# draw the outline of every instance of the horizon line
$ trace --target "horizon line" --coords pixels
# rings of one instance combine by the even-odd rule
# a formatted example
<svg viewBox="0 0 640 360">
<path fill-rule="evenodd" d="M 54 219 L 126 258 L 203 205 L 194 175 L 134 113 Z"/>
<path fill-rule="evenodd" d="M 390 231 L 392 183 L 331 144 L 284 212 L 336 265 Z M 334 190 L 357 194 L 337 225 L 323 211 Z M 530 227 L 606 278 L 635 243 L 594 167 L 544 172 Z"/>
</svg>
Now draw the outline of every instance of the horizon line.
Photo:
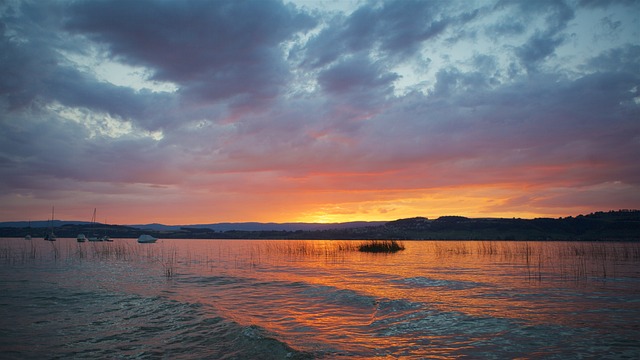
<svg viewBox="0 0 640 360">
<path fill-rule="evenodd" d="M 133 226 L 138 225 L 152 225 L 175 226 L 191 226 L 204 225 L 227 224 L 281 224 L 316 224 L 320 225 L 325 224 L 329 225 L 331 224 L 362 223 L 371 223 L 390 222 L 403 219 L 422 218 L 433 220 L 444 217 L 461 217 L 471 219 L 518 219 L 522 220 L 545 219 L 559 219 L 590 215 L 600 213 L 623 212 L 635 212 L 640 211 L 640 209 L 619 209 L 617 210 L 595 211 L 585 214 L 570 215 L 554 217 L 548 216 L 526 217 L 507 217 L 493 216 L 475 217 L 460 215 L 441 215 L 436 217 L 420 216 L 414 216 L 397 218 L 386 220 L 353 220 L 338 222 L 315 222 L 293 221 L 276 222 L 272 221 L 265 222 L 259 221 L 227 221 L 203 223 L 182 223 L 170 224 L 158 222 L 136 223 L 118 223 L 96 222 L 105 225 Z M 51 221 L 51 219 L 43 220 L 16 220 L 0 221 L 0 224 L 4 223 L 27 222 L 44 222 Z M 90 223 L 92 221 L 78 220 L 68 220 L 56 219 L 55 222 L 67 222 Z"/>
</svg>

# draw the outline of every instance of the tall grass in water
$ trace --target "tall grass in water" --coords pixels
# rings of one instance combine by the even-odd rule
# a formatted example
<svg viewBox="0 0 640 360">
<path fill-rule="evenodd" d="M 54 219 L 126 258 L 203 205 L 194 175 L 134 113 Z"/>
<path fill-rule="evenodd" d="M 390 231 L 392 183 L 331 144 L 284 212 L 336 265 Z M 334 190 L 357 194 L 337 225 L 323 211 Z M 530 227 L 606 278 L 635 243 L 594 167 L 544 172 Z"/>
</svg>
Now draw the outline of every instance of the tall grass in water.
<svg viewBox="0 0 640 360">
<path fill-rule="evenodd" d="M 160 264 L 163 275 L 167 278 L 172 278 L 176 272 L 178 256 L 178 252 L 176 247 L 167 248 L 160 246 L 144 244 L 142 245 L 136 243 L 132 244 L 123 242 L 116 241 L 114 242 L 103 243 L 99 242 L 90 244 L 93 258 L 105 261 L 117 260 L 118 261 L 132 261 L 141 262 L 143 261 Z"/>
<path fill-rule="evenodd" d="M 49 242 L 53 251 L 54 260 L 58 260 L 58 259 L 60 256 L 60 251 L 56 243 L 57 242 Z"/>
<path fill-rule="evenodd" d="M 557 279 L 573 280 L 578 282 L 616 278 L 628 273 L 630 268 L 640 266 L 640 242 L 630 243 L 595 242 L 481 241 L 426 241 L 419 247 L 438 261 L 455 262 L 475 259 L 500 264 L 505 263 L 521 270 L 526 280 L 539 282 Z M 191 254 L 181 246 L 163 244 L 141 245 L 134 242 L 117 240 L 111 243 L 87 243 L 19 241 L 8 242 L 0 239 L 0 261 L 16 264 L 42 260 L 46 261 L 75 260 L 124 261 L 143 262 L 155 265 L 164 277 L 174 278 L 181 268 L 195 264 L 209 264 L 211 254 Z M 375 252 L 379 249 L 385 253 L 395 248 L 392 244 L 396 243 L 399 248 L 404 248 L 404 244 L 394 240 L 350 241 L 281 240 L 252 242 L 236 256 L 243 266 L 248 265 L 253 268 L 266 261 L 280 261 L 283 257 L 274 255 L 284 255 L 295 261 L 306 261 L 308 257 L 325 258 L 327 262 L 348 261 L 354 252 Z M 230 248 L 225 249 L 219 242 L 216 248 L 220 262 L 233 257 Z"/>
<path fill-rule="evenodd" d="M 379 240 L 357 241 L 339 241 L 335 240 L 317 241 L 310 241 L 302 240 L 298 241 L 288 240 L 283 241 L 269 241 L 258 245 L 251 249 L 251 259 L 258 258 L 262 252 L 271 253 L 283 254 L 296 257 L 316 256 L 323 256 L 327 258 L 334 258 L 346 252 L 354 252 L 359 251 L 363 252 L 392 253 L 406 249 L 401 242 L 394 240 Z"/>
<path fill-rule="evenodd" d="M 495 241 L 433 241 L 432 246 L 432 252 L 438 257 L 449 257 L 470 256 L 485 257 L 493 261 L 508 262 L 514 264 L 522 264 L 528 280 L 541 282 L 548 276 L 559 276 L 568 280 L 581 281 L 596 279 L 602 280 L 617 276 L 617 272 L 629 266 L 637 266 L 640 261 L 640 242 L 623 243 L 607 242 L 559 242 Z"/>
<path fill-rule="evenodd" d="M 358 247 L 358 251 L 364 252 L 377 253 L 392 253 L 400 251 L 406 249 L 402 243 L 395 240 L 371 240 L 364 243 L 361 243 Z"/>
<path fill-rule="evenodd" d="M 0 242 L 0 261 L 12 264 L 25 263 L 41 260 L 46 261 L 103 261 L 107 262 L 118 261 L 127 262 L 132 261 L 159 264 L 165 277 L 170 278 L 175 275 L 178 264 L 178 252 L 176 247 L 150 246 L 116 240 L 112 242 L 99 242 L 81 243 L 61 241 L 57 242 L 41 242 L 31 241 L 19 243 Z"/>
<path fill-rule="evenodd" d="M 107 242 L 105 243 L 101 242 L 93 243 L 93 242 L 89 244 L 91 248 L 91 254 L 94 259 L 110 260 L 112 259 L 126 261 L 130 260 L 135 257 L 139 257 L 138 252 L 133 250 L 132 247 L 127 244 L 120 242 Z M 78 244 L 79 248 L 84 245 Z"/>
<path fill-rule="evenodd" d="M 268 241 L 263 243 L 251 250 L 258 256 L 263 252 L 270 253 L 283 254 L 293 256 L 318 256 L 333 257 L 343 252 L 355 251 L 358 250 L 358 244 L 352 241 L 344 241 L 328 240 L 324 241 L 288 240 L 282 241 Z"/>
<path fill-rule="evenodd" d="M 174 276 L 177 263 L 177 258 L 178 252 L 176 247 L 172 247 L 174 248 L 169 249 L 165 252 L 163 248 L 161 259 L 160 261 L 162 265 L 165 278 L 171 278 Z"/>
<path fill-rule="evenodd" d="M 37 253 L 36 247 L 34 243 L 32 242 L 30 242 L 27 254 L 27 257 L 32 260 L 36 259 Z"/>
<path fill-rule="evenodd" d="M 27 242 L 23 242 L 20 247 L 13 247 L 3 242 L 0 246 L 0 261 L 11 264 L 23 264 L 35 260 L 40 252 L 38 252 L 37 247 L 34 242 L 29 241 Z"/>
<path fill-rule="evenodd" d="M 87 255 L 87 252 L 85 247 L 81 244 L 77 244 L 75 250 L 75 255 L 80 259 L 85 259 Z"/>
</svg>

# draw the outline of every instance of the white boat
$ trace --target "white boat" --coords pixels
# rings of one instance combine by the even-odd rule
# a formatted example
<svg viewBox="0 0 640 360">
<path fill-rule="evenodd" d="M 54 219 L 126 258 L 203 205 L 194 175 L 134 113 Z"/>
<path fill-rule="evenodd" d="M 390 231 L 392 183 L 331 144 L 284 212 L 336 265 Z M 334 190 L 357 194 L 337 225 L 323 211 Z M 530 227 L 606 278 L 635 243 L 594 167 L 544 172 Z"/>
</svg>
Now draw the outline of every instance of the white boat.
<svg viewBox="0 0 640 360">
<path fill-rule="evenodd" d="M 78 234 L 76 240 L 77 238 L 77 242 L 85 242 L 86 240 L 86 236 L 83 234 Z"/>
<path fill-rule="evenodd" d="M 50 226 L 49 233 L 45 234 L 44 239 L 44 240 L 49 241 L 56 241 L 57 239 L 57 238 L 53 231 L 54 213 L 54 207 L 52 207 L 52 214 Z"/>
<path fill-rule="evenodd" d="M 150 235 L 144 234 L 137 239 L 138 243 L 155 243 L 158 239 Z"/>
<path fill-rule="evenodd" d="M 27 240 L 32 240 L 32 236 L 30 234 L 26 234 L 28 235 L 25 235 L 24 239 Z M 29 230 L 31 229 L 30 220 L 29 222 L 29 227 L 28 225 Z"/>
<path fill-rule="evenodd" d="M 88 241 L 93 242 L 112 241 L 107 235 L 101 236 L 98 235 L 94 233 L 93 236 L 88 236 Z M 96 208 L 94 208 L 94 210 L 91 222 L 93 224 L 91 225 L 95 231 L 96 222 Z"/>
</svg>

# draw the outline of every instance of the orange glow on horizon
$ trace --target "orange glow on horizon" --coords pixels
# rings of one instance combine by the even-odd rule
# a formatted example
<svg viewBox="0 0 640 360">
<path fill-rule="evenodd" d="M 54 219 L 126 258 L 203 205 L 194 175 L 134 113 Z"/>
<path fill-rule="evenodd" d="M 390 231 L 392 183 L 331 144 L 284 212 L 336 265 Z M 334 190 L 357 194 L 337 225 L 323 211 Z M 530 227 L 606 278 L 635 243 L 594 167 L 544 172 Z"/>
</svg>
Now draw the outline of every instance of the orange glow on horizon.
<svg viewBox="0 0 640 360">
<path fill-rule="evenodd" d="M 337 186 L 323 190 L 287 188 L 275 186 L 263 191 L 211 193 L 205 190 L 195 190 L 187 194 L 178 187 L 169 187 L 159 190 L 161 196 L 151 197 L 133 196 L 127 193 L 88 201 L 84 204 L 74 203 L 72 196 L 56 201 L 56 219 L 89 221 L 93 208 L 98 208 L 98 221 L 113 224 L 135 224 L 158 223 L 169 225 L 203 224 L 227 222 L 269 222 L 282 223 L 295 222 L 318 223 L 334 223 L 358 221 L 391 221 L 404 218 L 421 217 L 435 219 L 441 216 L 454 215 L 476 218 L 511 218 L 562 217 L 616 209 L 564 205 L 561 198 L 572 191 L 590 191 L 561 188 L 539 191 L 531 186 L 501 184 L 497 185 L 456 186 L 422 189 L 355 189 L 345 190 Z M 50 215 L 49 210 L 51 205 L 43 206 L 37 202 L 31 203 L 27 201 L 23 205 L 24 209 L 16 207 L 3 216 L 5 221 L 30 220 L 46 220 Z M 615 191 L 618 184 L 605 185 L 595 189 L 599 192 L 608 185 Z"/>
</svg>

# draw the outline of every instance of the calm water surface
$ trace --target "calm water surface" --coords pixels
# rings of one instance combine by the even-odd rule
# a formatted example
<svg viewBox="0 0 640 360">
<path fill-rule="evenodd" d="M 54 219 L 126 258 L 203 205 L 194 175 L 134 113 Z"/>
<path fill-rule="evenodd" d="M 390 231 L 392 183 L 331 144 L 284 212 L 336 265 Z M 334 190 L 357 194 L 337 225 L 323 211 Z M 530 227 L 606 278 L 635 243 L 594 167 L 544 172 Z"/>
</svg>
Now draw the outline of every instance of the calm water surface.
<svg viewBox="0 0 640 360">
<path fill-rule="evenodd" d="M 640 359 L 640 245 L 636 243 L 492 242 L 439 241 L 405 242 L 406 250 L 395 254 L 368 254 L 343 249 L 356 243 L 330 241 L 161 240 L 155 244 L 138 244 L 132 239 L 117 239 L 111 243 L 76 243 L 75 239 L 60 239 L 53 243 L 42 240 L 0 239 L 0 357 L 11 359 L 73 358 L 260 359 L 405 359 L 474 358 L 573 359 Z"/>
</svg>

